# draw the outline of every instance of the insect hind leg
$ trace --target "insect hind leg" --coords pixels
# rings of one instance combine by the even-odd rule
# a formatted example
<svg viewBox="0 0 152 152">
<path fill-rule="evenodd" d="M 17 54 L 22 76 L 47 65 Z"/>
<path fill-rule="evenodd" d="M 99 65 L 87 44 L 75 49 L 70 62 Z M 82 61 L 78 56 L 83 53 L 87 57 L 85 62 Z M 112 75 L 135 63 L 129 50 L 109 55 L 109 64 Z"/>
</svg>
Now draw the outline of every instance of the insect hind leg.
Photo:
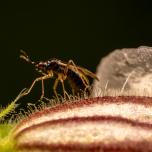
<svg viewBox="0 0 152 152">
<path fill-rule="evenodd" d="M 87 78 L 86 79 L 85 75 L 80 72 L 77 67 L 73 60 L 69 60 L 65 69 L 64 74 L 67 75 L 68 70 L 71 64 L 73 66 L 75 71 L 78 73 L 82 80 L 84 85 L 85 85 L 85 89 L 86 88 L 89 86 L 89 82 Z"/>
</svg>

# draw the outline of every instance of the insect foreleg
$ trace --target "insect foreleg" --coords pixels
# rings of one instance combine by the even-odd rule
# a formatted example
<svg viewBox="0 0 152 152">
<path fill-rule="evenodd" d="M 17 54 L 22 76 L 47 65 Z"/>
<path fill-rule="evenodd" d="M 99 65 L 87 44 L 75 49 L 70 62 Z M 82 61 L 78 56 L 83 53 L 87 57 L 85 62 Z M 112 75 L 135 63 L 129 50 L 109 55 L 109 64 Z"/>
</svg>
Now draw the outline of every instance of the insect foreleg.
<svg viewBox="0 0 152 152">
<path fill-rule="evenodd" d="M 41 86 L 42 84 L 42 91 L 41 98 L 40 98 L 41 100 L 44 96 L 44 83 L 43 78 L 41 82 L 42 82 Z"/>
<path fill-rule="evenodd" d="M 29 94 L 34 86 L 36 82 L 41 81 L 42 81 L 42 93 L 41 98 L 43 98 L 44 94 L 44 85 L 43 80 L 47 79 L 52 77 L 53 76 L 49 74 L 47 75 L 46 75 L 42 77 L 37 78 L 35 79 L 30 87 L 24 94 L 25 95 Z"/>
</svg>

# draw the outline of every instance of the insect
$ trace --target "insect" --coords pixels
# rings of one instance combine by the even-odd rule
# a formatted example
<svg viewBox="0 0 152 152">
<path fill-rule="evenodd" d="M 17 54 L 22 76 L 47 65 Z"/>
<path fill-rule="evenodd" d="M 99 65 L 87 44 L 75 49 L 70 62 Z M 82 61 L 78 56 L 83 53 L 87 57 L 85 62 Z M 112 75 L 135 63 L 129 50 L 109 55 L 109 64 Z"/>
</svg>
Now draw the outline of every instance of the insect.
<svg viewBox="0 0 152 152">
<path fill-rule="evenodd" d="M 41 61 L 35 62 L 31 60 L 25 51 L 21 50 L 21 53 L 20 58 L 21 58 L 35 66 L 36 71 L 40 72 L 42 75 L 42 76 L 35 79 L 28 90 L 25 94 L 26 95 L 30 93 L 36 82 L 41 81 L 42 83 L 42 93 L 41 98 L 45 97 L 44 96 L 44 80 L 47 79 L 54 77 L 56 77 L 53 87 L 53 91 L 55 95 L 57 98 L 58 100 L 58 95 L 56 90 L 59 82 L 61 82 L 63 91 L 64 98 L 65 98 L 67 94 L 68 97 L 68 94 L 65 89 L 64 82 L 67 79 L 70 83 L 72 90 L 73 94 L 74 94 L 81 91 L 88 91 L 90 86 L 89 80 L 88 80 L 87 76 L 97 80 L 99 80 L 95 74 L 88 70 L 84 68 L 78 66 L 71 60 L 70 60 L 66 63 L 60 60 L 54 58 L 46 61 Z"/>
</svg>

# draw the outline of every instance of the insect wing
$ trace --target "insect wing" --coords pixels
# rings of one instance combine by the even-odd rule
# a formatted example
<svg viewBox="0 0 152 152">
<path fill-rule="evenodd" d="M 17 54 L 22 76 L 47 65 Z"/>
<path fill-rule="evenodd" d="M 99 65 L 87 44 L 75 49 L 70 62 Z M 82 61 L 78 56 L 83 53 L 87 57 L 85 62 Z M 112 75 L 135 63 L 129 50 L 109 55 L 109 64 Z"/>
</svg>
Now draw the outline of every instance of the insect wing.
<svg viewBox="0 0 152 152">
<path fill-rule="evenodd" d="M 83 68 L 79 66 L 75 66 L 70 64 L 69 67 L 70 68 L 75 71 L 75 70 L 79 70 L 77 71 L 81 73 L 85 76 L 86 75 L 91 77 L 91 78 L 95 79 L 99 81 L 99 78 L 93 73 L 85 68 Z M 63 62 L 60 63 L 61 65 L 66 67 L 67 65 L 67 63 Z"/>
<path fill-rule="evenodd" d="M 85 75 L 89 76 L 99 81 L 99 78 L 93 73 L 85 68 L 84 68 L 77 66 L 78 71 L 84 74 Z"/>
</svg>

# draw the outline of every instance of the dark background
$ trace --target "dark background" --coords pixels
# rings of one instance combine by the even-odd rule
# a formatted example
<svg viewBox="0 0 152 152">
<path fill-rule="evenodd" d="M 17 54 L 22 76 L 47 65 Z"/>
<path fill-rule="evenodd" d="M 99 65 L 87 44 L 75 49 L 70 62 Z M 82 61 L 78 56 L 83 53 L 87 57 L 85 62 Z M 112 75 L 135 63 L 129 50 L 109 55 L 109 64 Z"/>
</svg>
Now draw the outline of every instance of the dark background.
<svg viewBox="0 0 152 152">
<path fill-rule="evenodd" d="M 70 59 L 74 60 L 76 64 L 80 65 L 89 69 L 94 72 L 96 71 L 96 67 L 102 57 L 106 55 L 111 51 L 118 48 L 131 47 L 137 47 L 141 45 L 145 45 L 152 46 L 152 0 L 103 0 L 96 1 L 78 0 L 58 0 L 54 1 L 50 0 L 46 1 L 8 1 L 6 0 L 0 4 L 0 72 L 0 101 L 3 105 L 13 100 L 22 89 L 30 86 L 32 81 L 38 76 L 33 67 L 29 64 L 19 59 L 20 49 L 26 50 L 27 52 L 33 60 L 45 60 L 54 57 L 67 61 Z M 41 94 L 41 87 L 38 83 L 29 96 L 19 101 L 31 102 L 30 96 L 34 97 L 33 100 L 37 100 Z M 52 81 L 46 81 L 46 90 L 51 92 L 52 86 Z"/>
</svg>

